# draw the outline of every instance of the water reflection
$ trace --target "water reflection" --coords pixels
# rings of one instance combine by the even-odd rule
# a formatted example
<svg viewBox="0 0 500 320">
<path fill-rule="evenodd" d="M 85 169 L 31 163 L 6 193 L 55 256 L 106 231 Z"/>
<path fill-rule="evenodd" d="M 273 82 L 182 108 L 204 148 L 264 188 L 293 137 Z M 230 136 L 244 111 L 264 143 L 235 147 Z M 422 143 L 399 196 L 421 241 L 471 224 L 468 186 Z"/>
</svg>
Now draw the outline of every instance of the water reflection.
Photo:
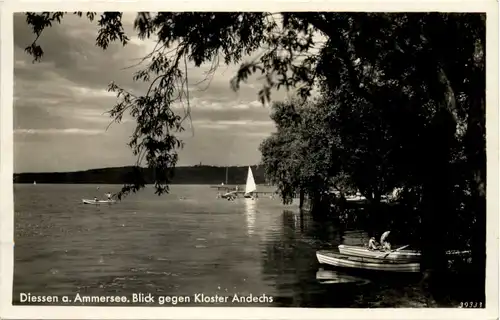
<svg viewBox="0 0 500 320">
<path fill-rule="evenodd" d="M 252 199 L 246 198 L 244 199 L 245 217 L 246 217 L 247 233 L 249 235 L 253 235 L 255 230 L 256 211 L 256 206 L 257 201 Z"/>
<path fill-rule="evenodd" d="M 341 272 L 331 270 L 327 270 L 320 268 L 316 273 L 316 278 L 320 284 L 347 284 L 360 285 L 369 284 L 370 280 L 358 277 L 351 276 Z"/>
<path fill-rule="evenodd" d="M 243 199 L 234 202 L 222 201 L 203 191 L 204 186 L 177 186 L 172 198 L 184 195 L 190 201 L 170 201 L 168 197 L 160 198 L 151 192 L 131 196 L 118 205 L 95 208 L 75 204 L 81 195 L 93 192 L 95 187 L 85 186 L 46 186 L 35 190 L 27 189 L 16 193 L 16 236 L 14 284 L 14 302 L 19 303 L 19 292 L 29 292 L 41 295 L 53 294 L 60 296 L 82 291 L 89 295 L 126 294 L 137 292 L 148 292 L 165 295 L 189 295 L 196 291 L 211 294 L 224 293 L 255 294 L 265 293 L 276 298 L 273 307 L 351 307 L 355 300 L 350 293 L 363 297 L 359 290 L 367 291 L 366 286 L 352 286 L 342 274 L 317 271 L 320 267 L 316 258 L 316 250 L 335 250 L 340 243 L 361 243 L 364 233 L 346 231 L 329 221 L 315 222 L 308 213 L 291 209 L 283 211 L 277 201 L 262 198 L 257 200 Z M 373 286 L 378 282 L 370 278 Z M 53 201 L 62 197 L 65 201 Z"/>
<path fill-rule="evenodd" d="M 266 281 L 271 283 L 276 290 L 275 297 L 276 306 L 290 306 L 297 307 L 307 305 L 311 306 L 317 303 L 323 304 L 315 298 L 325 290 L 316 282 L 317 263 L 315 257 L 315 249 L 312 240 L 303 233 L 307 225 L 306 221 L 301 226 L 300 219 L 300 212 L 297 212 L 285 210 L 282 215 L 282 219 L 281 230 L 267 236 L 268 240 L 263 248 L 262 272 Z"/>
<path fill-rule="evenodd" d="M 266 280 L 271 282 L 276 291 L 275 298 L 276 306 L 299 307 L 341 307 L 350 306 L 357 296 L 366 290 L 365 285 L 371 281 L 341 272 L 323 269 L 316 260 L 316 251 L 321 248 L 332 250 L 344 241 L 345 234 L 343 230 L 330 223 L 314 221 L 310 215 L 305 212 L 285 210 L 282 215 L 282 223 L 281 230 L 270 235 L 263 250 L 262 271 Z M 348 232 L 346 237 L 356 237 L 361 234 Z M 363 240 L 351 240 L 347 242 L 359 242 Z"/>
</svg>

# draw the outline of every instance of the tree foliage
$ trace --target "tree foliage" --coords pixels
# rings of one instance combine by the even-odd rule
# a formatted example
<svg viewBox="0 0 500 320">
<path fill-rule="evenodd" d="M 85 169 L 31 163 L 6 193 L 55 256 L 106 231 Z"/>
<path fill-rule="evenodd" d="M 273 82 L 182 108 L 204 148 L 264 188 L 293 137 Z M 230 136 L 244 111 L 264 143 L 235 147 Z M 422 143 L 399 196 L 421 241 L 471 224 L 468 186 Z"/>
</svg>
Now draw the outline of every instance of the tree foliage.
<svg viewBox="0 0 500 320">
<path fill-rule="evenodd" d="M 113 83 L 109 89 L 117 93 L 118 101 L 109 114 L 118 122 L 126 111 L 137 120 L 137 127 L 129 145 L 140 159 L 144 156 L 149 167 L 156 171 L 157 192 L 168 191 L 169 178 L 177 160 L 177 149 L 182 146 L 175 134 L 182 126 L 183 119 L 171 111 L 174 102 L 189 101 L 186 64 L 190 62 L 198 66 L 208 62 L 212 65 L 209 82 L 219 64 L 241 63 L 231 85 L 235 90 L 253 74 L 259 74 L 266 80 L 258 95 L 262 102 L 270 102 L 272 89 L 284 88 L 293 89 L 301 99 L 310 97 L 312 90 L 320 86 L 323 100 L 312 109 L 303 103 L 276 104 L 273 117 L 279 131 L 262 144 L 263 161 L 273 182 L 277 183 L 286 202 L 300 187 L 316 193 L 326 188 L 337 174 L 347 175 L 365 195 L 375 199 L 395 186 L 403 187 L 403 194 L 410 194 L 422 218 L 424 268 L 443 262 L 445 235 L 450 233 L 454 213 L 460 212 L 464 225 L 470 222 L 473 230 L 472 245 L 479 260 L 484 261 L 486 155 L 485 124 L 485 14 L 436 13 L 336 13 L 332 12 L 244 13 L 140 12 L 133 24 L 139 37 L 156 39 L 158 45 L 143 60 L 143 69 L 137 72 L 133 79 L 151 84 L 146 92 L 135 95 Z M 104 49 L 114 40 L 126 45 L 128 38 L 123 30 L 121 13 L 106 12 L 99 16 L 96 44 Z M 45 28 L 60 22 L 65 13 L 26 13 L 27 20 L 37 38 L 26 50 L 38 61 L 44 52 L 35 42 Z M 143 185 L 135 183 L 123 191 L 139 190 Z M 92 22 L 98 15 L 88 12 L 85 16 Z M 253 60 L 245 62 L 245 56 L 254 56 Z"/>
<path fill-rule="evenodd" d="M 262 142 L 260 149 L 262 156 L 262 162 L 265 168 L 268 179 L 277 186 L 285 203 L 291 203 L 293 197 L 301 191 L 305 192 L 310 196 L 320 195 L 330 190 L 332 185 L 331 178 L 335 176 L 340 169 L 338 158 L 337 137 L 331 132 L 328 123 L 329 119 L 327 109 L 319 106 L 320 102 L 312 103 L 304 103 L 300 98 L 285 102 L 278 102 L 273 104 L 271 118 L 276 123 L 277 131 Z"/>
<path fill-rule="evenodd" d="M 331 132 L 338 137 L 337 147 L 342 168 L 366 197 L 374 199 L 395 187 L 402 187 L 402 201 L 411 204 L 422 222 L 418 229 L 421 235 L 421 246 L 424 253 L 423 269 L 443 269 L 446 262 L 444 246 L 471 246 L 479 269 L 484 273 L 486 148 L 485 137 L 485 16 L 480 14 L 384 14 L 351 14 L 331 14 L 329 21 L 319 21 L 310 16 L 329 39 L 316 58 L 318 63 L 314 72 L 320 83 L 330 117 Z M 316 156 L 311 147 L 305 164 Z M 307 139 L 305 133 L 295 139 Z M 477 145 L 472 146 L 472 136 Z"/>
<path fill-rule="evenodd" d="M 207 62 L 212 64 L 214 71 L 222 59 L 225 64 L 242 62 L 245 55 L 258 54 L 254 61 L 244 61 L 232 82 L 234 90 L 253 73 L 261 73 L 267 81 L 259 93 L 261 101 L 269 101 L 272 88 L 296 88 L 301 97 L 308 97 L 318 79 L 332 92 L 343 95 L 334 99 L 361 99 L 365 108 L 378 108 L 382 104 L 392 103 L 394 107 L 418 108 L 425 104 L 444 105 L 462 123 L 472 122 L 469 131 L 482 131 L 467 136 L 484 136 L 484 125 L 477 115 L 484 111 L 484 68 L 485 16 L 480 14 L 456 14 L 422 13 L 415 14 L 294 12 L 277 14 L 265 13 L 223 13 L 163 12 L 157 13 L 139 12 L 133 25 L 140 39 L 152 38 L 157 40 L 157 46 L 144 60 L 144 69 L 138 72 L 133 79 L 150 83 L 150 88 L 146 93 L 136 96 L 112 83 L 109 89 L 117 93 L 119 100 L 110 115 L 118 122 L 125 112 L 130 112 L 137 121 L 137 129 L 129 143 L 137 156 L 145 155 L 149 166 L 158 169 L 158 192 L 166 191 L 169 171 L 161 168 L 173 168 L 177 159 L 176 148 L 181 146 L 174 133 L 182 128 L 182 119 L 171 112 L 170 106 L 175 102 L 186 98 L 187 78 L 183 63 L 192 62 L 197 66 Z M 106 12 L 102 14 L 86 13 L 87 19 L 92 22 L 98 17 L 99 29 L 95 44 L 104 49 L 114 40 L 126 45 L 129 39 L 122 25 L 122 14 L 118 12 Z M 43 51 L 36 41 L 45 28 L 61 22 L 66 13 L 62 12 L 26 13 L 27 22 L 33 29 L 37 39 L 26 49 L 37 60 L 42 59 Z M 476 156 L 478 165 L 481 157 L 476 148 L 469 148 Z M 484 172 L 476 174 L 484 179 Z M 381 94 L 371 94 L 378 89 Z M 83 12 L 75 12 L 79 16 L 83 16 Z"/>
</svg>

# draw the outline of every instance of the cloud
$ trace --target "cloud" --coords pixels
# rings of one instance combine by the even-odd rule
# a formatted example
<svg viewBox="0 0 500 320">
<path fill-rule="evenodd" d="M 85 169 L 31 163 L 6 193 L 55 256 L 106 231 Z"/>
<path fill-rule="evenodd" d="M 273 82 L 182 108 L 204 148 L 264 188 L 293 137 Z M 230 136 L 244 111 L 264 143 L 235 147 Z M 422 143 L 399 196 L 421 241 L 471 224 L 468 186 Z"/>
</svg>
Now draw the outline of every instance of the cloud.
<svg viewBox="0 0 500 320">
<path fill-rule="evenodd" d="M 251 101 L 229 99 L 226 97 L 216 97 L 206 96 L 204 97 L 195 97 L 190 99 L 189 102 L 185 101 L 181 102 L 177 102 L 172 105 L 173 109 L 185 109 L 189 106 L 193 109 L 198 109 L 220 111 L 227 111 L 233 109 L 238 110 L 261 109 L 265 107 L 262 103 L 256 100 Z"/>
<path fill-rule="evenodd" d="M 141 66 L 131 67 L 152 50 L 155 44 L 154 40 L 140 40 L 133 32 L 134 13 L 127 13 L 124 17 L 126 31 L 131 37 L 131 42 L 124 47 L 116 43 L 111 45 L 105 51 L 95 46 L 98 27 L 85 19 L 70 15 L 64 18 L 61 25 L 57 24 L 43 32 L 39 42 L 45 52 L 41 63 L 32 63 L 32 58 L 23 51 L 35 39 L 22 14 L 15 14 L 14 22 L 14 115 L 16 170 L 21 171 L 83 169 L 102 166 L 125 165 L 134 159 L 131 150 L 126 145 L 135 127 L 132 117 L 125 113 L 123 124 L 115 124 L 106 132 L 106 128 L 112 120 L 106 112 L 112 109 L 117 101 L 115 94 L 106 90 L 111 80 L 137 94 L 144 94 L 150 84 L 133 81 L 133 75 Z M 186 131 L 181 135 L 186 141 L 186 147 L 180 151 L 179 164 L 193 164 L 201 162 L 209 164 L 246 164 L 259 161 L 258 144 L 275 129 L 269 118 L 269 107 L 262 105 L 257 99 L 261 82 L 255 78 L 250 79 L 235 93 L 230 87 L 230 80 L 236 73 L 238 65 L 220 66 L 208 86 L 208 82 L 202 82 L 211 66 L 207 64 L 196 69 L 192 64 L 188 64 L 188 81 L 190 89 L 190 116 L 194 130 L 194 135 L 188 118 L 184 124 Z M 176 113 L 184 115 L 187 105 L 178 103 L 172 106 Z M 272 95 L 275 100 L 283 100 L 287 94 L 280 92 Z M 94 147 L 99 153 L 88 152 L 84 146 Z M 35 151 L 38 157 L 30 156 Z"/>
<path fill-rule="evenodd" d="M 104 131 L 100 130 L 85 129 L 77 128 L 70 128 L 66 129 L 18 129 L 14 130 L 14 134 L 29 135 L 57 135 L 61 134 L 68 135 L 101 135 L 105 133 Z"/>
<path fill-rule="evenodd" d="M 274 127 L 274 123 L 271 121 L 242 120 L 224 120 L 216 121 L 198 120 L 194 120 L 192 124 L 196 127 L 208 128 L 221 129 L 236 128 L 240 128 L 244 130 L 250 128 L 256 128 L 254 127 L 260 128 L 269 129 Z"/>
</svg>

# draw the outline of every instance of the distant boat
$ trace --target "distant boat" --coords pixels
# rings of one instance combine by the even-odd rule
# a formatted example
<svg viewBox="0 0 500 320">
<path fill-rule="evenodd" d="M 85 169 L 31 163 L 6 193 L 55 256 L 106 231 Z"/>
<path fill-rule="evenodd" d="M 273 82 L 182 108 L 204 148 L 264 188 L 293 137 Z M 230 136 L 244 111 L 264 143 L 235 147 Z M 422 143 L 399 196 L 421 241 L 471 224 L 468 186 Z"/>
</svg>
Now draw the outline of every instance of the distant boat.
<svg viewBox="0 0 500 320">
<path fill-rule="evenodd" d="M 100 200 L 86 199 L 82 199 L 83 204 L 91 204 L 95 205 L 104 204 L 111 204 L 116 203 L 116 200 Z"/>
<path fill-rule="evenodd" d="M 226 199 L 233 199 L 237 197 L 238 193 L 238 191 L 230 191 L 220 196 L 221 198 Z"/>
<path fill-rule="evenodd" d="M 346 197 L 346 201 L 351 202 L 361 202 L 366 201 L 366 197 L 362 196 L 362 194 L 358 192 L 355 195 L 349 196 Z"/>
<path fill-rule="evenodd" d="M 227 188 L 227 192 L 225 194 L 221 194 L 219 193 L 217 197 L 220 198 L 227 199 L 231 199 L 236 198 L 237 194 L 236 195 L 236 191 L 229 191 Z M 228 183 L 228 168 L 226 165 L 225 172 L 225 183 L 223 182 L 222 181 L 221 186 L 227 185 Z"/>
<path fill-rule="evenodd" d="M 256 191 L 256 186 L 251 167 L 248 167 L 247 179 L 246 181 L 245 192 L 244 197 L 247 198 L 253 198 L 253 197 L 252 193 Z"/>
<path fill-rule="evenodd" d="M 223 186 L 228 184 L 228 168 L 226 165 L 225 172 L 225 183 L 223 182 L 222 181 L 220 185 Z"/>
</svg>

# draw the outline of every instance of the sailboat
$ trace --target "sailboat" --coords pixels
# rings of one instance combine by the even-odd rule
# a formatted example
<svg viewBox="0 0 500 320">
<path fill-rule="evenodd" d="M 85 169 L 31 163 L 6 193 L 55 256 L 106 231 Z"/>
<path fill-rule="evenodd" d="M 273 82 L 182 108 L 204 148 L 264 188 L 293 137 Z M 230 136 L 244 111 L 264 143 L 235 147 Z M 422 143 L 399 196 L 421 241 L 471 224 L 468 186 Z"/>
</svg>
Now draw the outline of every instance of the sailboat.
<svg viewBox="0 0 500 320">
<path fill-rule="evenodd" d="M 228 188 L 226 193 L 221 195 L 219 192 L 218 198 L 221 198 L 231 200 L 235 199 L 237 196 L 237 192 L 235 191 L 229 191 L 229 189 Z M 225 180 L 225 185 L 229 184 L 228 183 L 228 167 L 226 166 L 225 174 L 226 174 Z M 222 187 L 224 184 L 224 183 L 221 183 Z"/>
<path fill-rule="evenodd" d="M 226 165 L 225 172 L 225 183 L 227 186 L 228 182 L 228 168 Z"/>
<path fill-rule="evenodd" d="M 247 179 L 246 182 L 244 198 L 253 198 L 253 194 L 252 193 L 256 191 L 256 186 L 252 171 L 250 167 L 248 167 Z"/>
</svg>

